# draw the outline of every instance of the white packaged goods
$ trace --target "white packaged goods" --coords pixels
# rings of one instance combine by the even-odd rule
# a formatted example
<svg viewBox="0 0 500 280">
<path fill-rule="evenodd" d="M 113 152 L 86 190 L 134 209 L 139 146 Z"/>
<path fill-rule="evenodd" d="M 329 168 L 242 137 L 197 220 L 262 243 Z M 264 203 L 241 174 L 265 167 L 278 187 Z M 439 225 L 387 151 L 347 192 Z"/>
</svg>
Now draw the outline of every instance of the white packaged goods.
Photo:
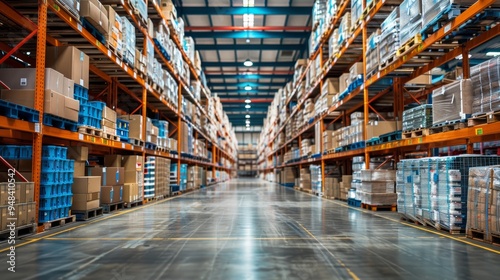
<svg viewBox="0 0 500 280">
<path fill-rule="evenodd" d="M 478 115 L 498 111 L 500 111 L 500 82 L 499 84 L 500 76 L 500 57 L 497 57 L 472 67 L 470 71 L 473 88 L 472 115 Z"/>
<path fill-rule="evenodd" d="M 385 64 L 389 58 L 395 56 L 397 51 L 400 46 L 400 40 L 399 36 L 400 28 L 399 8 L 397 6 L 391 13 L 383 22 L 381 25 L 381 33 L 378 46 L 379 50 L 380 62 L 381 67 L 386 66 Z"/>
<path fill-rule="evenodd" d="M 414 37 L 420 32 L 422 25 L 422 9 L 420 0 L 405 0 L 400 6 L 400 41 L 402 45 Z"/>
<path fill-rule="evenodd" d="M 466 119 L 472 112 L 472 103 L 473 97 L 472 83 L 470 79 L 463 79 L 465 80 L 456 81 L 433 91 L 432 95 L 433 103 L 432 113 L 433 115 L 433 124 L 438 124 L 446 122 L 460 121 Z"/>
</svg>

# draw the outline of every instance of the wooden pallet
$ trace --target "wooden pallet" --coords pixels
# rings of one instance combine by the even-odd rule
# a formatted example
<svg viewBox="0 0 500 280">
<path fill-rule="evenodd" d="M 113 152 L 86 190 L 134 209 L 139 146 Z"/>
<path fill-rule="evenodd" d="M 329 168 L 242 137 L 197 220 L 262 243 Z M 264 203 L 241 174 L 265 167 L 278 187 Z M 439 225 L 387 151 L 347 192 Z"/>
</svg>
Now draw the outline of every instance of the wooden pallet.
<svg viewBox="0 0 500 280">
<path fill-rule="evenodd" d="M 397 56 L 400 57 L 408 53 L 422 43 L 422 41 L 421 34 L 418 34 L 412 38 L 402 45 L 397 51 Z"/>
<path fill-rule="evenodd" d="M 430 133 L 430 134 L 434 134 L 444 132 L 462 129 L 467 127 L 467 123 L 465 122 L 457 122 L 455 123 L 451 123 L 439 124 L 438 126 L 434 126 L 430 128 L 429 127 Z"/>
<path fill-rule="evenodd" d="M 37 233 L 37 228 L 35 224 L 30 224 L 28 225 L 20 226 L 14 229 L 15 237 L 17 238 L 25 236 L 32 235 Z M 0 241 L 8 240 L 11 234 L 11 230 L 7 228 L 7 230 L 0 231 Z"/>
<path fill-rule="evenodd" d="M 78 128 L 78 132 L 84 134 L 93 136 L 102 137 L 102 133 L 103 134 L 101 129 L 98 129 L 94 127 L 86 126 L 79 126 Z"/>
<path fill-rule="evenodd" d="M 396 58 L 396 56 L 391 56 L 384 62 L 379 64 L 379 71 L 381 71 L 386 68 L 394 62 Z"/>
<path fill-rule="evenodd" d="M 362 208 L 373 211 L 389 211 L 396 212 L 397 210 L 397 205 L 373 205 L 362 203 L 361 206 Z"/>
<path fill-rule="evenodd" d="M 489 123 L 487 124 L 492 123 L 500 121 L 500 112 L 492 112 L 488 113 L 476 116 L 468 119 L 468 125 L 471 126 L 479 125 Z"/>
<path fill-rule="evenodd" d="M 416 225 L 423 226 L 427 226 L 425 222 L 423 221 L 419 221 L 421 220 L 411 218 L 406 216 L 401 216 L 401 218 L 399 218 L 403 221 L 407 221 L 406 222 L 415 224 Z"/>
<path fill-rule="evenodd" d="M 76 216 L 74 215 L 69 215 L 71 216 L 51 221 L 42 223 L 44 230 L 48 230 L 54 227 L 64 226 L 64 225 L 68 223 L 75 222 L 76 220 Z"/>
<path fill-rule="evenodd" d="M 72 215 L 73 213 L 76 217 L 76 220 L 79 221 L 85 221 L 96 218 L 103 215 L 103 208 L 99 207 L 94 209 L 88 210 L 72 210 Z"/>
<path fill-rule="evenodd" d="M 144 146 L 144 141 L 143 141 L 139 139 L 131 138 L 129 136 L 129 138 L 128 142 L 133 145 L 136 146 Z"/>
<path fill-rule="evenodd" d="M 101 208 L 102 207 L 104 213 L 108 213 L 124 209 L 124 202 L 116 202 L 118 203 L 105 204 L 101 204 Z"/>
<path fill-rule="evenodd" d="M 402 139 L 416 138 L 430 135 L 431 133 L 429 128 L 423 128 L 421 129 L 404 132 L 402 134 Z"/>
<path fill-rule="evenodd" d="M 363 11 L 360 17 L 360 19 L 363 19 L 363 21 L 366 17 L 371 11 L 375 6 L 377 3 L 378 5 L 378 0 L 375 0 L 373 1 L 367 5 L 365 9 Z"/>
<path fill-rule="evenodd" d="M 107 133 L 103 133 L 102 138 L 104 138 L 110 140 L 116 141 L 120 141 L 120 137 L 112 134 Z"/>
</svg>

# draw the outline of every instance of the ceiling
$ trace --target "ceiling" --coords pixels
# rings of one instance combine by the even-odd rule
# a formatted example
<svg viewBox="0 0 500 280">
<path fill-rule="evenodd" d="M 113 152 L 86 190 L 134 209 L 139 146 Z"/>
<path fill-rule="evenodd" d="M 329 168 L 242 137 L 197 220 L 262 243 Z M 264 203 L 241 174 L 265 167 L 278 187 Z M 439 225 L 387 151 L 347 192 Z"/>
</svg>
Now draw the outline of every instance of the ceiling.
<svg viewBox="0 0 500 280">
<path fill-rule="evenodd" d="M 195 49 L 200 52 L 203 69 L 206 75 L 207 83 L 213 94 L 219 96 L 223 104 L 224 110 L 234 126 L 244 126 L 247 119 L 244 115 L 249 114 L 251 126 L 261 126 L 266 115 L 268 107 L 277 91 L 293 78 L 293 68 L 296 60 L 305 56 L 311 27 L 311 16 L 314 0 L 249 0 L 251 7 L 245 7 L 247 0 L 178 0 L 174 2 L 177 8 L 178 15 L 183 17 L 185 24 L 185 36 L 190 36 L 194 38 L 196 44 Z M 247 28 L 244 24 L 244 17 L 250 23 L 253 14 L 253 27 Z M 247 67 L 242 64 L 249 58 L 253 63 L 253 67 Z M 250 109 L 245 108 L 247 98 L 251 99 Z M 245 90 L 246 86 L 251 86 L 252 90 Z"/>
</svg>

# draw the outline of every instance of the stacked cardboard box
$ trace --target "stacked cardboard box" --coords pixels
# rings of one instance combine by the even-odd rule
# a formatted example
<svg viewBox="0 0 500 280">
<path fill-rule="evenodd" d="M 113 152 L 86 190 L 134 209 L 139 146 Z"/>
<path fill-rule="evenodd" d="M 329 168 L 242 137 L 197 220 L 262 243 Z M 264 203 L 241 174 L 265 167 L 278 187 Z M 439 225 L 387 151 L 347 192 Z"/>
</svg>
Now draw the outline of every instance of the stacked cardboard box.
<svg viewBox="0 0 500 280">
<path fill-rule="evenodd" d="M 115 10 L 109 5 L 104 5 L 107 12 L 108 22 L 109 22 L 108 35 L 106 39 L 108 48 L 114 50 L 117 56 L 122 56 L 123 50 L 122 51 L 123 45 L 123 34 L 122 30 L 123 30 L 121 17 L 117 14 Z"/>
<path fill-rule="evenodd" d="M 477 65 L 471 68 L 471 79 L 474 86 L 473 89 L 472 112 L 473 115 L 477 115 L 486 114 L 492 112 L 500 111 L 500 82 L 499 84 L 500 76 L 500 56 Z"/>
<path fill-rule="evenodd" d="M 171 163 L 170 159 L 163 158 L 159 157 L 155 157 L 154 160 L 155 187 L 154 192 L 156 197 L 164 197 L 170 194 L 170 175 Z"/>
<path fill-rule="evenodd" d="M 4 183 L 0 183 L 0 232 L 7 230 L 11 230 L 10 225 L 12 218 L 17 218 L 14 226 L 19 227 L 35 223 L 35 212 L 36 202 L 34 202 L 34 182 L 17 182 L 14 184 Z M 11 211 L 9 208 L 13 202 L 15 211 Z M 14 201 L 12 201 L 11 194 L 14 193 Z"/>
<path fill-rule="evenodd" d="M 74 181 L 72 188 L 73 196 L 73 202 L 71 210 L 82 211 L 92 210 L 100 207 L 101 176 L 75 176 Z"/>
<path fill-rule="evenodd" d="M 136 40 L 135 29 L 134 25 L 125 17 L 122 17 L 122 21 L 123 49 L 123 60 L 129 64 L 130 66 L 134 67 L 135 59 Z"/>
<path fill-rule="evenodd" d="M 129 121 L 129 138 L 143 141 L 144 137 L 143 136 L 143 120 L 142 115 L 122 115 L 118 118 Z"/>
<path fill-rule="evenodd" d="M 199 189 L 202 184 L 202 172 L 203 168 L 202 167 L 194 166 L 189 166 L 188 169 L 187 189 Z"/>
<path fill-rule="evenodd" d="M 348 193 L 351 188 L 353 177 L 352 175 L 344 175 L 342 176 L 342 180 L 339 184 L 340 192 L 340 198 L 344 199 L 348 199 L 347 198 Z"/>
<path fill-rule="evenodd" d="M 142 156 L 132 156 L 112 155 L 108 155 L 104 157 L 104 162 L 105 166 L 110 167 L 123 168 L 124 185 L 123 186 L 123 201 L 127 203 L 136 202 L 134 201 L 142 200 L 143 196 L 144 174 L 143 168 L 144 164 Z"/>
<path fill-rule="evenodd" d="M 361 170 L 361 181 L 352 184 L 352 188 L 356 188 L 357 196 L 361 198 L 361 202 L 370 205 L 395 205 L 397 201 L 397 195 L 395 192 L 395 186 L 396 174 L 394 170 Z"/>
<path fill-rule="evenodd" d="M 80 102 L 74 99 L 74 81 L 66 77 L 57 70 L 50 68 L 46 68 L 45 75 L 44 113 L 49 114 L 76 122 L 78 121 L 78 112 L 80 109 Z M 7 68 L 5 69 L 0 69 L 0 78 L 11 90 L 1 90 L 1 99 L 30 108 L 34 108 L 35 84 L 36 73 L 34 68 Z"/>
<path fill-rule="evenodd" d="M 299 181 L 299 185 L 301 189 L 310 190 L 311 188 L 311 176 L 310 169 L 308 168 L 304 168 L 300 169 Z"/>
<path fill-rule="evenodd" d="M 99 0 L 80 0 L 80 18 L 84 18 L 88 22 L 105 37 L 108 35 L 109 29 L 108 12 L 104 6 Z"/>
<path fill-rule="evenodd" d="M 89 176 L 101 176 L 101 185 L 100 204 L 103 205 L 115 204 L 118 203 L 123 202 L 124 167 L 90 167 L 86 169 Z"/>
<path fill-rule="evenodd" d="M 116 122 L 117 116 L 116 111 L 106 106 L 105 106 L 103 111 L 101 123 L 104 135 L 105 134 L 116 135 Z"/>
</svg>

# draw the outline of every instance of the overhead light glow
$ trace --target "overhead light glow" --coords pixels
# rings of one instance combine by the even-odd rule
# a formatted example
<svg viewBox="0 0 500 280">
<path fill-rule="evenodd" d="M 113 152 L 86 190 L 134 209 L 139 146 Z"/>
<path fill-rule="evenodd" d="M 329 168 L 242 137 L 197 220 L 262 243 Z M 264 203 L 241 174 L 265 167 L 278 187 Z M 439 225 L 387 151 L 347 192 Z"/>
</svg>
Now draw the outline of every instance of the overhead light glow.
<svg viewBox="0 0 500 280">
<path fill-rule="evenodd" d="M 459 56 L 455 57 L 455 59 L 460 60 L 464 59 L 463 58 L 463 56 L 461 53 Z M 468 58 L 471 58 L 473 56 L 470 54 L 469 53 Z"/>
<path fill-rule="evenodd" d="M 248 126 L 247 125 L 246 130 L 250 130 L 250 127 Z"/>
<path fill-rule="evenodd" d="M 250 27 L 254 27 L 254 14 L 244 14 L 243 17 L 243 26 L 246 28 Z"/>
<path fill-rule="evenodd" d="M 494 52 L 488 52 L 487 51 L 486 56 L 491 56 L 495 57 L 500 55 L 500 52 L 492 51 Z"/>
<path fill-rule="evenodd" d="M 246 124 L 247 129 L 249 129 L 250 125 L 248 124 Z"/>
<path fill-rule="evenodd" d="M 246 119 L 250 118 L 250 115 L 246 114 L 248 115 L 245 115 L 245 118 L 248 118 Z"/>
<path fill-rule="evenodd" d="M 246 43 L 250 43 L 250 39 L 247 38 L 246 41 Z"/>
<path fill-rule="evenodd" d="M 245 105 L 246 110 L 247 109 L 250 109 L 252 107 L 249 105 Z"/>
<path fill-rule="evenodd" d="M 248 85 L 247 86 L 246 85 L 244 89 L 248 91 L 252 90 L 252 87 Z"/>
<path fill-rule="evenodd" d="M 250 124 L 250 120 L 246 120 L 246 124 Z"/>
<path fill-rule="evenodd" d="M 252 102 L 251 101 L 250 99 L 246 99 L 245 102 L 246 103 L 248 104 Z"/>
<path fill-rule="evenodd" d="M 249 59 L 248 59 L 246 60 L 245 60 L 243 64 L 245 65 L 243 66 L 249 67 L 253 66 L 253 62 Z"/>
<path fill-rule="evenodd" d="M 246 7 L 254 7 L 254 0 L 243 0 L 243 6 Z"/>
</svg>

